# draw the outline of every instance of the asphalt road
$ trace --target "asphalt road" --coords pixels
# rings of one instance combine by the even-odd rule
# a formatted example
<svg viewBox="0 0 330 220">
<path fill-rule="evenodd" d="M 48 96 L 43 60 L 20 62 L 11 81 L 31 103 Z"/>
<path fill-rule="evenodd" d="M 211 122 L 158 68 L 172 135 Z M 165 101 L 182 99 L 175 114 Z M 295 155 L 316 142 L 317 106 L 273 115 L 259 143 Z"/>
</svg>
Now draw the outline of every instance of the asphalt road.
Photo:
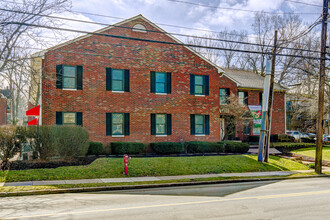
<svg viewBox="0 0 330 220">
<path fill-rule="evenodd" d="M 314 178 L 310 179 L 242 183 L 179 187 L 133 190 L 90 193 L 64 194 L 32 196 L 0 198 L 0 218 L 5 219 L 135 219 L 141 219 L 145 220 L 154 219 L 252 219 L 330 219 L 330 178 Z"/>
</svg>

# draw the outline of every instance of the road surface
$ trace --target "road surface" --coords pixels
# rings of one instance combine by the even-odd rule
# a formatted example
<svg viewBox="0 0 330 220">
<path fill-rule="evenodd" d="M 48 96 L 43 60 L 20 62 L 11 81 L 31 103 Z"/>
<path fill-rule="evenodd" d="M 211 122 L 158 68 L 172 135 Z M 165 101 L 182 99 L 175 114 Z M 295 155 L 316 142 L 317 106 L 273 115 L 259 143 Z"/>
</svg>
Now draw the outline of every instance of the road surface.
<svg viewBox="0 0 330 220">
<path fill-rule="evenodd" d="M 88 193 L 64 194 L 31 196 L 0 198 L 0 219 L 126 219 L 141 219 L 145 220 L 152 219 L 248 219 L 330 219 L 330 178 L 315 178 L 311 179 L 305 179 L 240 183 L 164 188 Z"/>
</svg>

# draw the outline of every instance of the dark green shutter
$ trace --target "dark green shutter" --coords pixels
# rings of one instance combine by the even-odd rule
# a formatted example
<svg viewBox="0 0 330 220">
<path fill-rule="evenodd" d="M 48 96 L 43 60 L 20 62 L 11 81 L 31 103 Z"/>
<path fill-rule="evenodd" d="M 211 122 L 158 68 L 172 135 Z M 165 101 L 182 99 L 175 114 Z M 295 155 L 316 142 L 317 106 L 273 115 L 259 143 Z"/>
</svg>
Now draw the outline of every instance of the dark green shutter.
<svg viewBox="0 0 330 220">
<path fill-rule="evenodd" d="M 124 82 L 124 91 L 129 92 L 130 90 L 130 77 L 129 70 L 124 70 L 124 77 L 125 75 Z"/>
<path fill-rule="evenodd" d="M 167 116 L 166 120 L 167 119 L 166 123 L 167 121 L 167 135 L 171 135 L 172 133 L 172 118 L 171 114 L 167 114 L 166 116 Z"/>
<path fill-rule="evenodd" d="M 210 134 L 210 124 L 209 115 L 205 115 L 205 134 L 208 135 Z"/>
<path fill-rule="evenodd" d="M 205 75 L 204 78 L 205 94 L 205 95 L 209 95 L 209 76 L 207 75 Z"/>
<path fill-rule="evenodd" d="M 195 115 L 193 114 L 190 115 L 190 120 L 191 134 L 194 135 L 195 133 Z"/>
<path fill-rule="evenodd" d="M 62 125 L 63 123 L 63 116 L 62 112 L 56 112 L 56 125 Z"/>
<path fill-rule="evenodd" d="M 191 74 L 190 75 L 190 94 L 193 94 L 194 96 L 195 92 L 195 75 Z"/>
<path fill-rule="evenodd" d="M 247 106 L 248 104 L 248 92 L 244 92 L 244 102 Z"/>
<path fill-rule="evenodd" d="M 230 90 L 228 87 L 226 90 L 226 96 L 227 94 L 226 100 L 227 104 L 230 104 Z"/>
<path fill-rule="evenodd" d="M 124 113 L 124 135 L 129 135 L 130 133 L 130 114 L 128 113 Z"/>
<path fill-rule="evenodd" d="M 156 135 L 156 115 L 155 114 L 151 114 L 151 135 Z"/>
<path fill-rule="evenodd" d="M 63 88 L 63 65 L 56 65 L 56 88 L 61 89 Z"/>
<path fill-rule="evenodd" d="M 112 89 L 112 79 L 111 68 L 106 68 L 106 89 L 107 91 L 111 91 Z"/>
<path fill-rule="evenodd" d="M 150 83 L 151 93 L 155 93 L 156 91 L 156 84 L 155 75 L 155 71 L 151 71 L 150 74 L 151 79 L 150 77 Z"/>
<path fill-rule="evenodd" d="M 83 88 L 83 66 L 77 66 L 77 90 L 82 90 Z"/>
<path fill-rule="evenodd" d="M 171 80 L 171 72 L 167 72 L 166 76 L 167 74 L 167 84 L 166 93 L 169 94 L 171 93 L 171 83 L 172 85 Z"/>
<path fill-rule="evenodd" d="M 106 113 L 106 135 L 108 136 L 112 134 L 112 113 Z"/>
<path fill-rule="evenodd" d="M 83 125 L 83 121 L 82 112 L 77 112 L 76 115 L 76 125 L 78 125 L 82 126 Z"/>
</svg>

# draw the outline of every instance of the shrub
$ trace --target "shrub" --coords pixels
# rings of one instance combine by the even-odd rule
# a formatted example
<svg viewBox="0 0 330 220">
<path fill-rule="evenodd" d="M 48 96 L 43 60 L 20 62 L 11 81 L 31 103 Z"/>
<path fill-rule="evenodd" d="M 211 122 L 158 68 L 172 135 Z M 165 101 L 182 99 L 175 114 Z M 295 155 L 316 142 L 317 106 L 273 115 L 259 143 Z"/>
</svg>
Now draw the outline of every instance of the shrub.
<svg viewBox="0 0 330 220">
<path fill-rule="evenodd" d="M 280 134 L 282 135 L 278 135 L 278 141 L 281 142 L 294 142 L 295 140 L 296 139 L 292 136 L 291 136 L 284 134 Z"/>
<path fill-rule="evenodd" d="M 159 143 L 151 143 L 150 145 L 153 150 L 154 151 L 159 154 L 175 154 L 182 153 L 184 150 L 184 145 L 183 143 L 175 142 L 163 142 Z"/>
<path fill-rule="evenodd" d="M 311 143 L 303 143 L 289 142 L 286 142 L 282 143 L 271 143 L 271 147 L 275 147 L 278 150 L 285 153 L 286 152 L 290 152 L 290 151 L 298 149 L 303 148 L 315 147 L 315 144 Z"/>
<path fill-rule="evenodd" d="M 237 142 L 233 141 L 223 141 L 218 143 L 223 143 L 225 150 L 226 153 L 247 153 L 249 151 L 250 145 L 246 143 Z"/>
<path fill-rule="evenodd" d="M 112 142 L 111 145 L 111 150 L 113 154 L 138 154 L 144 152 L 146 148 L 145 144 L 141 143 L 131 142 Z"/>
<path fill-rule="evenodd" d="M 311 138 L 302 137 L 301 140 L 303 143 L 315 143 L 315 139 Z"/>
<path fill-rule="evenodd" d="M 19 152 L 20 152 L 22 144 L 23 143 L 25 142 L 24 129 L 23 127 L 21 128 L 13 126 L 4 126 L 0 127 L 0 161 L 1 159 L 0 168 L 1 170 L 8 169 L 8 164 L 9 160 Z"/>
<path fill-rule="evenodd" d="M 248 138 L 248 142 L 253 143 L 258 143 L 259 141 L 259 136 L 249 136 Z"/>
<path fill-rule="evenodd" d="M 95 155 L 99 156 L 98 155 L 102 154 L 103 150 L 103 144 L 99 142 L 91 142 L 90 141 L 88 150 L 87 154 L 90 155 Z"/>
<path fill-rule="evenodd" d="M 316 164 L 312 163 L 307 166 L 311 169 L 315 169 L 315 165 Z"/>
<path fill-rule="evenodd" d="M 87 153 L 89 145 L 89 137 L 88 133 L 86 129 L 80 126 L 66 126 L 62 125 L 60 126 L 52 126 L 51 130 L 51 134 L 56 153 L 59 156 L 64 159 L 70 159 L 81 156 L 85 156 Z"/>
<path fill-rule="evenodd" d="M 104 146 L 103 150 L 103 154 L 106 155 L 110 155 L 111 153 L 111 144 L 106 144 L 108 145 Z"/>
<path fill-rule="evenodd" d="M 188 152 L 193 153 L 220 153 L 224 152 L 224 148 L 223 144 L 219 143 L 211 142 L 205 142 L 194 141 L 190 142 L 186 142 L 187 150 Z"/>
</svg>

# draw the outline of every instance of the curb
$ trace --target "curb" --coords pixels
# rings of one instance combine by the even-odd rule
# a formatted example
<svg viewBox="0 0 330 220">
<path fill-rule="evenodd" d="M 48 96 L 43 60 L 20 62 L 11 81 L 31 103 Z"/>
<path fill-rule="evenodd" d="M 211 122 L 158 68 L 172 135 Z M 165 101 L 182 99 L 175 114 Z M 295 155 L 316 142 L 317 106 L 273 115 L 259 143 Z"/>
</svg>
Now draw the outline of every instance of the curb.
<svg viewBox="0 0 330 220">
<path fill-rule="evenodd" d="M 14 192 L 6 192 L 0 193 L 0 197 L 24 196 L 35 195 L 57 194 L 62 193 L 76 193 L 87 192 L 110 191 L 120 190 L 143 189 L 149 188 L 172 187 L 180 186 L 203 185 L 215 184 L 238 183 L 249 182 L 272 181 L 282 180 L 295 179 L 316 178 L 325 177 L 330 177 L 329 175 L 323 174 L 318 175 L 311 175 L 307 176 L 289 177 L 256 178 L 244 179 L 222 180 L 207 181 L 185 182 L 171 183 L 153 184 L 133 185 L 111 186 L 92 187 L 72 188 L 63 189 L 41 190 L 28 191 Z"/>
</svg>

